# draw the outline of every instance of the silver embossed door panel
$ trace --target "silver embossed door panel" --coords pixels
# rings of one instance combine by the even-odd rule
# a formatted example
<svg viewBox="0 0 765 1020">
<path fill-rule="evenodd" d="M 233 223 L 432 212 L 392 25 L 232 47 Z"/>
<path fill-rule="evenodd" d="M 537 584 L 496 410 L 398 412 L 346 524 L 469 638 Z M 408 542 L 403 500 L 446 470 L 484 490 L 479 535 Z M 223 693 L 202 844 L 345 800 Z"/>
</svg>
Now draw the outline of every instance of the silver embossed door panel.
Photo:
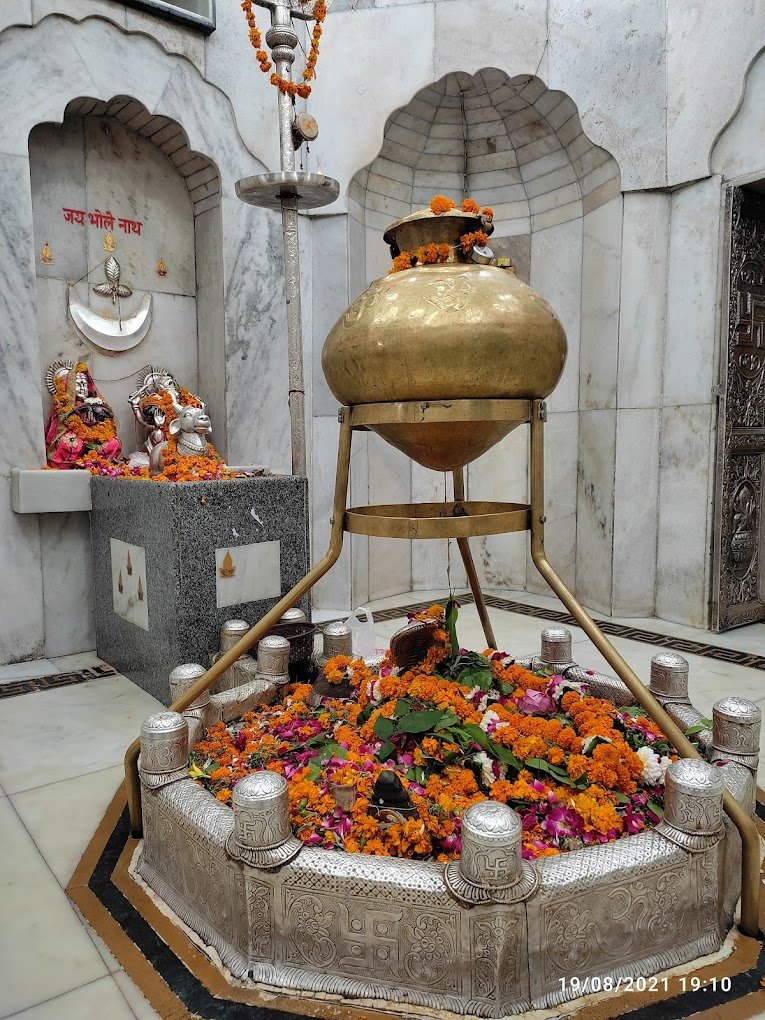
<svg viewBox="0 0 765 1020">
<path fill-rule="evenodd" d="M 711 627 L 719 631 L 765 618 L 761 564 L 762 459 L 765 452 L 765 195 L 746 188 L 728 188 L 725 204 L 730 237 L 726 253 L 729 269 L 723 295 L 728 310 L 726 348 L 721 357 L 716 465 Z"/>
</svg>

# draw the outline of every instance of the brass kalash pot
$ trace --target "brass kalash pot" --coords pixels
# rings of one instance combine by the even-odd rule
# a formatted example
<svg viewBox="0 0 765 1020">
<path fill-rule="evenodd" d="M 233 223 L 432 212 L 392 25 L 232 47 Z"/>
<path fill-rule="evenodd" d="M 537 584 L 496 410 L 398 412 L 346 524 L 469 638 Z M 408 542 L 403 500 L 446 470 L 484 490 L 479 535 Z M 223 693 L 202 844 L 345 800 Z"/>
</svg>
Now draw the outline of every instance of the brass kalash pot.
<svg viewBox="0 0 765 1020">
<path fill-rule="evenodd" d="M 492 259 L 478 251 L 465 254 L 459 238 L 477 231 L 492 232 L 493 226 L 484 216 L 453 210 L 436 215 L 429 210 L 416 212 L 390 225 L 384 236 L 395 258 L 400 252 L 416 252 L 421 246 L 447 244 L 450 250 L 446 262 L 418 264 L 373 282 L 352 304 L 330 331 L 322 352 L 322 366 L 331 391 L 343 405 L 406 401 L 446 401 L 458 399 L 541 399 L 549 395 L 561 376 L 568 348 L 563 328 L 549 305 L 511 271 L 477 261 Z M 519 423 L 515 421 L 472 421 L 468 422 L 375 424 L 369 427 L 424 467 L 445 471 L 464 466 L 487 451 Z"/>
</svg>

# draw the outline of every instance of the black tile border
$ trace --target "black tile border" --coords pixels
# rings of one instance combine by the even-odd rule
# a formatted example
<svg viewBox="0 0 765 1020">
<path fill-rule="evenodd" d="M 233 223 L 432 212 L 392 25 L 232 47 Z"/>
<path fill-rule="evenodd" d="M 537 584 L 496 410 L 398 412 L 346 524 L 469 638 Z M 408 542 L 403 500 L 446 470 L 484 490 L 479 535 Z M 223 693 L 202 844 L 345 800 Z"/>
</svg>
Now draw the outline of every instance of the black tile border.
<svg viewBox="0 0 765 1020">
<path fill-rule="evenodd" d="M 765 656 L 723 647 L 604 620 L 595 620 L 604 634 L 648 644 L 685 654 L 690 654 L 739 666 L 765 671 Z M 575 627 L 579 626 L 572 616 L 566 612 L 519 602 L 492 595 L 484 595 L 486 605 L 491 608 Z M 424 610 L 434 603 L 434 599 L 372 612 L 375 622 L 394 620 L 407 614 Z M 459 604 L 473 604 L 474 599 L 471 593 L 456 593 Z M 336 621 L 325 621 L 319 626 L 324 627 L 327 623 Z"/>
<path fill-rule="evenodd" d="M 202 1020 L 313 1020 L 313 1016 L 241 1002 L 216 998 L 163 940 L 111 879 L 130 834 L 129 815 L 125 807 L 109 837 L 88 882 L 87 886 L 190 1013 Z M 688 992 L 618 1014 L 636 1020 L 682 1020 L 714 1006 L 723 1006 L 761 990 L 765 972 L 765 945 L 761 945 L 757 960 L 751 968 L 731 977 L 731 988 L 729 992 L 708 989 Z M 757 813 L 761 820 L 764 813 L 760 791 L 758 796 Z M 381 1012 L 381 1017 L 394 1017 L 393 1013 Z"/>
<path fill-rule="evenodd" d="M 0 683 L 0 699 L 41 691 L 45 691 L 67 686 L 89 682 L 103 678 L 118 675 L 118 670 L 105 662 L 97 666 L 87 667 L 78 671 L 61 672 L 34 678 L 27 678 Z"/>
</svg>

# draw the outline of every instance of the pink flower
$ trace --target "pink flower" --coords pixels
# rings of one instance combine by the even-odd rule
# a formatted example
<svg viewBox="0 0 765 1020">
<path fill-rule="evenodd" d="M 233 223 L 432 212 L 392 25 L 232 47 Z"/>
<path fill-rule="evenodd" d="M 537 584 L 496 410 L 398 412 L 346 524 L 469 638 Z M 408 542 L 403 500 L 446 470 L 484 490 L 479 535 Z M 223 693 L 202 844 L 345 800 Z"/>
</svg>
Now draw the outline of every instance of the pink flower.
<svg viewBox="0 0 765 1020">
<path fill-rule="evenodd" d="M 234 745 L 237 750 L 241 752 L 245 750 L 247 740 L 246 735 L 244 731 L 240 731 L 236 736 L 234 741 Z"/>
<path fill-rule="evenodd" d="M 582 821 L 580 817 L 573 809 L 562 807 L 556 807 L 547 812 L 541 823 L 541 827 L 552 836 L 556 838 L 578 836 L 582 830 Z"/>
<path fill-rule="evenodd" d="M 550 696 L 545 693 L 529 690 L 516 703 L 518 710 L 526 714 L 530 714 L 549 715 L 554 713 L 556 708 L 554 701 Z"/>
</svg>

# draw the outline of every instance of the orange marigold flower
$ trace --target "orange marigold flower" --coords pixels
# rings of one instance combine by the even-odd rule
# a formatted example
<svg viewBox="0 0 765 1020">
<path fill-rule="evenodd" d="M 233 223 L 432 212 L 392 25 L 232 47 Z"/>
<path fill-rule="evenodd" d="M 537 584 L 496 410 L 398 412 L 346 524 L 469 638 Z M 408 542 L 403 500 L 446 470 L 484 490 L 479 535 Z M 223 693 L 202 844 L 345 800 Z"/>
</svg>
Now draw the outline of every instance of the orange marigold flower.
<svg viewBox="0 0 765 1020">
<path fill-rule="evenodd" d="M 489 219 L 492 219 L 494 215 L 494 211 L 491 207 L 485 206 L 487 207 L 483 207 L 481 211 L 484 216 Z"/>
<path fill-rule="evenodd" d="M 467 198 L 462 202 L 461 210 L 466 213 L 470 213 L 477 214 L 480 208 L 478 204 L 473 199 Z"/>
<path fill-rule="evenodd" d="M 437 215 L 447 212 L 455 208 L 455 203 L 447 197 L 442 195 L 437 195 L 431 200 L 430 207 L 431 212 Z"/>
</svg>

